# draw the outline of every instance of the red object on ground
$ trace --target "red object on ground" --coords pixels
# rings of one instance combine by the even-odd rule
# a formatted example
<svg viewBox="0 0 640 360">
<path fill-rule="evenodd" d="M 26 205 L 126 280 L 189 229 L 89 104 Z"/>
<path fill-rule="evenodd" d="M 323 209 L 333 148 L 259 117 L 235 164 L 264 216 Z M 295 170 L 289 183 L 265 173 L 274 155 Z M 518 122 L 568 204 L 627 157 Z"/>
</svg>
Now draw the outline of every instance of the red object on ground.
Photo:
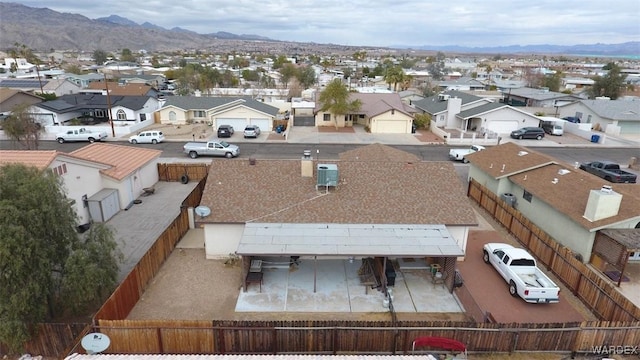
<svg viewBox="0 0 640 360">
<path fill-rule="evenodd" d="M 453 339 L 438 337 L 419 337 L 414 340 L 412 346 L 412 351 L 415 351 L 415 347 L 422 347 L 426 346 L 450 351 L 456 351 L 466 353 L 466 347 L 463 343 Z"/>
</svg>

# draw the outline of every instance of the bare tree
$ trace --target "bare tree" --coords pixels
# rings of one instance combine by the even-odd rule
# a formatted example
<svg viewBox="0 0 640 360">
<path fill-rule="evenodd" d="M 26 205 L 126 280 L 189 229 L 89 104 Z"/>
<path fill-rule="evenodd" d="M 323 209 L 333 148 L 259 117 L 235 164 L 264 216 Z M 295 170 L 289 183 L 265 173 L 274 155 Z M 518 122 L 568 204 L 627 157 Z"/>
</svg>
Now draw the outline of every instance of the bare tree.
<svg viewBox="0 0 640 360">
<path fill-rule="evenodd" d="M 38 150 L 39 142 L 42 131 L 42 127 L 28 111 L 30 105 L 26 104 L 16 106 L 10 115 L 4 120 L 3 129 L 6 135 L 27 150 Z"/>
</svg>

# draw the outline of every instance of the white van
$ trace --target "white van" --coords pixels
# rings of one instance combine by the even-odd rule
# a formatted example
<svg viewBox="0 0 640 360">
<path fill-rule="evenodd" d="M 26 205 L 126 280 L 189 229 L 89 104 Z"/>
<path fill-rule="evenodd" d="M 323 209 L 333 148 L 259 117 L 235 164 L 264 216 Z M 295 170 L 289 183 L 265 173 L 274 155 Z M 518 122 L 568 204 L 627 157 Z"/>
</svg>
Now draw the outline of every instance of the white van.
<svg viewBox="0 0 640 360">
<path fill-rule="evenodd" d="M 556 122 L 548 121 L 544 121 L 541 126 L 547 134 L 552 135 L 559 136 L 563 135 L 563 126 L 560 124 Z"/>
<path fill-rule="evenodd" d="M 140 133 L 129 138 L 129 142 L 133 144 L 142 143 L 147 143 L 156 144 L 164 141 L 164 134 L 160 131 L 154 130 L 149 131 L 144 131 Z"/>
</svg>

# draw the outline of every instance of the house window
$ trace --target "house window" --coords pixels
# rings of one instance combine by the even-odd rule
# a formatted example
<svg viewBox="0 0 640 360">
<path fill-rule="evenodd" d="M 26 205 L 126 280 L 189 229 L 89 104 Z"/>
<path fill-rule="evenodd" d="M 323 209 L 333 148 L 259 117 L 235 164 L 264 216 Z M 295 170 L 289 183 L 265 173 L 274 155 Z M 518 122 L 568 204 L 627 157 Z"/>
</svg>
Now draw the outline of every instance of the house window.
<svg viewBox="0 0 640 360">
<path fill-rule="evenodd" d="M 586 124 L 587 123 L 591 123 L 592 115 L 588 115 L 587 118 Z"/>
<path fill-rule="evenodd" d="M 127 120 L 127 118 L 126 114 L 124 110 L 120 109 L 117 113 L 117 120 Z"/>
<path fill-rule="evenodd" d="M 323 114 L 323 121 L 330 121 L 331 119 L 331 114 Z"/>
<path fill-rule="evenodd" d="M 193 111 L 194 113 L 194 117 L 199 118 L 205 118 L 206 116 L 204 111 L 199 110 L 195 110 Z"/>
<path fill-rule="evenodd" d="M 169 114 L 169 119 L 171 122 L 175 122 L 176 120 L 176 112 L 174 111 L 170 111 Z"/>
<path fill-rule="evenodd" d="M 67 169 L 66 164 L 62 164 L 52 169 L 55 175 L 61 176 L 67 173 Z"/>
<path fill-rule="evenodd" d="M 98 118 L 105 118 L 106 116 L 106 112 L 103 110 L 96 110 L 95 112 L 95 116 Z"/>
<path fill-rule="evenodd" d="M 365 117 L 365 115 L 364 114 L 360 114 L 357 116 L 361 119 L 364 119 Z"/>
<path fill-rule="evenodd" d="M 393 108 L 391 111 L 391 115 L 394 115 L 395 111 Z"/>
<path fill-rule="evenodd" d="M 532 194 L 525 190 L 524 189 L 523 195 L 523 199 L 529 202 L 531 202 L 532 198 Z"/>
<path fill-rule="evenodd" d="M 146 119 L 146 114 L 140 114 L 140 121 L 145 121 Z"/>
</svg>

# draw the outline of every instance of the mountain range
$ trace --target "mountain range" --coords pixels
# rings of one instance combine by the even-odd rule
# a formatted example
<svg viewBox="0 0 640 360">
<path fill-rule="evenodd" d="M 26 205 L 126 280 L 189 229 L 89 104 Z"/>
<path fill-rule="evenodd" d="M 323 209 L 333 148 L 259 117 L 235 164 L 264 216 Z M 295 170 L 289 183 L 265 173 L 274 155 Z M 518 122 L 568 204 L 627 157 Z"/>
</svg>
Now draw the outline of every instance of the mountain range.
<svg viewBox="0 0 640 360">
<path fill-rule="evenodd" d="M 217 47 L 222 43 L 239 47 L 244 43 L 266 42 L 284 44 L 289 44 L 289 48 L 293 48 L 302 43 L 284 42 L 253 34 L 237 34 L 221 31 L 215 33 L 201 34 L 178 27 L 169 29 L 147 22 L 140 24 L 123 17 L 115 15 L 93 19 L 77 14 L 57 12 L 47 8 L 35 8 L 16 3 L 0 2 L 0 13 L 2 17 L 0 24 L 0 49 L 11 49 L 17 42 L 37 51 L 60 50 L 71 50 L 92 51 L 98 49 L 110 51 L 126 48 L 134 50 L 143 49 L 150 51 L 165 51 L 191 49 L 203 49 Z M 640 58 L 640 41 L 618 44 L 588 44 L 565 46 L 545 44 L 541 45 L 486 47 L 477 47 L 416 45 L 393 45 L 388 48 L 460 53 L 509 54 L 557 54 L 603 56 L 619 56 Z M 303 43 L 321 48 L 324 44 Z M 335 49 L 339 45 L 325 44 Z M 344 46 L 345 50 L 355 46 Z M 368 47 L 355 47 L 359 49 Z"/>
</svg>

